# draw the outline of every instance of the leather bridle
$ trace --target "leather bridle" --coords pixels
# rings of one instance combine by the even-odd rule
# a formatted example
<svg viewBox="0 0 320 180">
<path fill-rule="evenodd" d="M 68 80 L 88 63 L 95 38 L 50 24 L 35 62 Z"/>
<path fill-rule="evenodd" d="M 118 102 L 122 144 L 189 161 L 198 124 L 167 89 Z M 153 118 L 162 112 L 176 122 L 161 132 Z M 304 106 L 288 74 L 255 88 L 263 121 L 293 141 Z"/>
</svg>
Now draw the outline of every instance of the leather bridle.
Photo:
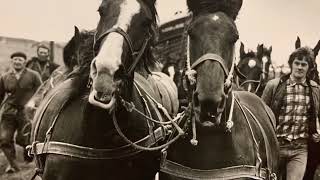
<svg viewBox="0 0 320 180">
<path fill-rule="evenodd" d="M 95 55 L 97 55 L 100 47 L 101 45 L 101 43 L 106 37 L 108 35 L 111 33 L 117 33 L 121 35 L 124 39 L 128 46 L 129 47 L 132 58 L 134 61 L 129 68 L 126 73 L 128 75 L 132 74 L 136 66 L 140 60 L 145 51 L 146 48 L 152 36 L 149 29 L 148 34 L 143 43 L 140 49 L 141 50 L 135 51 L 131 38 L 121 27 L 113 27 L 100 35 L 97 39 L 95 35 L 95 37 L 93 49 L 94 49 Z"/>
</svg>

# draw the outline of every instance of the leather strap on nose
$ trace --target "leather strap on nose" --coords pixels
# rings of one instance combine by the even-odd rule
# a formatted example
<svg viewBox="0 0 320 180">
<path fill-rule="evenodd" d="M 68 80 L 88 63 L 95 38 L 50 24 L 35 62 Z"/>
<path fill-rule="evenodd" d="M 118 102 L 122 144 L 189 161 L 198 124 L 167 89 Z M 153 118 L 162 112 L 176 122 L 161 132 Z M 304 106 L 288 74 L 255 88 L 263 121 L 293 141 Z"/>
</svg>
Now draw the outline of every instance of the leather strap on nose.
<svg viewBox="0 0 320 180">
<path fill-rule="evenodd" d="M 224 61 L 222 57 L 216 54 L 210 53 L 206 53 L 208 54 L 205 54 L 198 59 L 191 65 L 191 69 L 194 69 L 199 65 L 205 61 L 209 60 L 217 62 L 220 64 L 223 70 L 226 77 L 228 76 L 229 72 L 229 71 L 224 64 L 224 62 L 222 61 Z"/>
<path fill-rule="evenodd" d="M 113 32 L 117 33 L 123 36 L 129 47 L 132 57 L 134 60 L 134 61 L 129 68 L 127 72 L 127 74 L 131 74 L 134 70 L 137 64 L 141 58 L 147 46 L 150 39 L 151 39 L 151 35 L 149 31 L 148 34 L 148 35 L 144 41 L 140 50 L 136 51 L 134 51 L 133 43 L 132 42 L 129 36 L 123 29 L 119 27 L 114 27 L 116 28 L 112 28 L 105 32 L 96 39 L 94 45 L 94 51 L 96 56 L 102 40 L 109 34 Z"/>
<path fill-rule="evenodd" d="M 98 49 L 102 40 L 109 34 L 113 32 L 115 32 L 123 36 L 128 45 L 130 49 L 130 51 L 133 55 L 134 51 L 134 50 L 132 42 L 130 38 L 127 33 L 123 31 L 120 27 L 116 27 L 112 28 L 105 32 L 96 39 L 94 43 L 94 50 L 96 53 Z"/>
</svg>

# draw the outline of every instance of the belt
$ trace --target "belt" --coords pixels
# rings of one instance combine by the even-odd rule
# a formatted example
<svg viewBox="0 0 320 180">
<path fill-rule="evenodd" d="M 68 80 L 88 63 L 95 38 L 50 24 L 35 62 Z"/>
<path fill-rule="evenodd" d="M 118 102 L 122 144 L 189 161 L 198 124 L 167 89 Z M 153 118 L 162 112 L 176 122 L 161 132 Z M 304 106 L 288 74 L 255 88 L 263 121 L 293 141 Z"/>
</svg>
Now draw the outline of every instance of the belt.
<svg viewBox="0 0 320 180">
<path fill-rule="evenodd" d="M 295 139 L 290 141 L 286 139 L 282 138 L 278 138 L 278 143 L 279 141 L 280 146 L 285 146 L 289 145 L 296 146 L 306 146 L 308 141 L 306 140 L 308 139 L 303 138 Z"/>
</svg>

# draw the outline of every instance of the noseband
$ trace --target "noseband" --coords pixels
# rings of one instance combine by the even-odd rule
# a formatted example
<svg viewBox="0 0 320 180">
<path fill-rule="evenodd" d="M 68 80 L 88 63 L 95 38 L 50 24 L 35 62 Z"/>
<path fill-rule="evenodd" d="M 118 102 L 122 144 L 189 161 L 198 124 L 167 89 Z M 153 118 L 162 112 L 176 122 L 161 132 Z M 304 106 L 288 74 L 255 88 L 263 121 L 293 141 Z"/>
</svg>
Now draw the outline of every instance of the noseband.
<svg viewBox="0 0 320 180">
<path fill-rule="evenodd" d="M 233 75 L 233 74 L 235 67 L 235 63 L 232 63 L 232 66 L 230 72 L 228 69 L 225 65 L 224 63 L 224 59 L 220 56 L 218 54 L 208 53 L 206 54 L 205 54 L 198 59 L 190 66 L 187 65 L 187 69 L 188 67 L 186 74 L 188 76 L 191 74 L 196 74 L 196 70 L 195 70 L 197 67 L 198 66 L 205 61 L 209 60 L 214 62 L 218 62 L 221 67 L 222 68 L 226 79 L 224 83 L 225 91 L 225 92 L 229 92 L 231 86 Z M 195 78 L 193 77 L 191 81 L 190 80 L 190 78 L 188 77 L 190 82 L 197 83 L 195 82 Z M 188 63 L 187 61 L 187 64 L 190 64 L 190 59 Z"/>
<path fill-rule="evenodd" d="M 151 35 L 150 31 L 148 31 L 148 35 L 144 41 L 144 42 L 141 47 L 140 50 L 136 51 L 135 52 L 134 47 L 129 35 L 120 27 L 114 27 L 105 32 L 97 38 L 95 35 L 94 48 L 93 46 L 94 50 L 96 56 L 102 41 L 105 37 L 111 33 L 117 33 L 121 35 L 125 40 L 125 41 L 129 47 L 131 55 L 134 61 L 131 65 L 127 71 L 128 76 L 129 75 L 132 74 L 136 66 L 144 53 L 148 43 L 152 36 Z"/>
</svg>

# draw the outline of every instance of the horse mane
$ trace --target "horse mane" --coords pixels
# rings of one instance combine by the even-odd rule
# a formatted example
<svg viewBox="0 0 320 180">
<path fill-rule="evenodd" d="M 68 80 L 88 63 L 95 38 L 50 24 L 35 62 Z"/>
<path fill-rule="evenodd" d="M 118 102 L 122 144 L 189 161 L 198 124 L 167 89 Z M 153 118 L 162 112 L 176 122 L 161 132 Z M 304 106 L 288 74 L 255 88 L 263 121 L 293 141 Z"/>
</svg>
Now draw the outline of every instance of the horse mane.
<svg viewBox="0 0 320 180">
<path fill-rule="evenodd" d="M 189 9 L 193 14 L 195 16 L 199 15 L 201 13 L 214 13 L 219 11 L 223 12 L 233 19 L 234 20 L 235 20 L 242 5 L 242 1 L 244 0 L 187 0 L 187 5 Z"/>
<path fill-rule="evenodd" d="M 80 38 L 78 44 L 72 43 L 71 42 L 70 46 L 75 46 L 68 49 L 74 49 L 76 46 L 78 49 L 72 53 L 77 53 L 78 51 L 78 59 L 77 61 L 79 68 L 75 69 L 69 76 L 70 77 L 79 77 L 83 80 L 81 80 L 82 84 L 80 86 L 80 93 L 83 88 L 86 88 L 87 83 L 89 78 L 90 70 L 90 66 L 91 62 L 94 58 L 94 53 L 93 49 L 94 39 L 95 30 L 84 30 L 79 33 Z"/>
<path fill-rule="evenodd" d="M 152 22 L 150 30 L 152 35 L 152 37 L 148 44 L 148 45 L 145 50 L 143 57 L 145 65 L 148 66 L 145 68 L 150 69 L 148 68 L 153 69 L 157 66 L 158 62 L 158 61 L 155 57 L 154 53 L 153 52 L 153 47 L 154 47 L 159 35 L 159 31 L 157 23 L 158 19 L 158 14 L 155 5 L 155 0 L 141 0 L 149 9 L 151 13 L 152 17 Z M 140 62 L 139 64 L 141 64 Z"/>
</svg>

